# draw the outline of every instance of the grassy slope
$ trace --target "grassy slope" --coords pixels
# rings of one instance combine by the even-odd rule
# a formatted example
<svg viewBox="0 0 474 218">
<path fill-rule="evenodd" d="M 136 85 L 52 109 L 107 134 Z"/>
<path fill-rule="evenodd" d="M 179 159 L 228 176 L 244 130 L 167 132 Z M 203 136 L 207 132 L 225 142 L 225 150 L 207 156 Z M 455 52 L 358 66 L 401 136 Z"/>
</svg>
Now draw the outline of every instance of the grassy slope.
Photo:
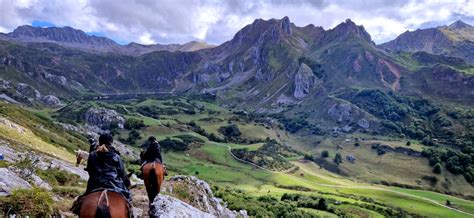
<svg viewBox="0 0 474 218">
<path fill-rule="evenodd" d="M 431 199 L 442 204 L 448 198 L 458 208 L 464 211 L 472 211 L 472 202 L 432 192 L 411 190 L 381 186 L 360 182 L 356 182 L 321 169 L 314 164 L 295 160 L 291 161 L 300 168 L 290 175 L 284 173 L 267 171 L 238 161 L 229 154 L 229 147 L 247 147 L 251 149 L 257 149 L 262 144 L 244 145 L 211 142 L 203 137 L 184 128 L 177 123 L 173 123 L 171 127 L 162 126 L 159 122 L 151 122 L 143 132 L 145 136 L 152 135 L 157 135 L 159 139 L 185 133 L 194 135 L 206 140 L 204 145 L 182 153 L 170 152 L 164 154 L 165 161 L 172 173 L 188 174 L 195 175 L 216 185 L 227 186 L 244 190 L 253 195 L 272 195 L 278 197 L 285 193 L 296 192 L 306 194 L 317 195 L 343 202 L 353 203 L 357 202 L 362 203 L 358 196 L 364 196 L 369 197 L 392 207 L 400 207 L 407 211 L 434 217 L 463 217 L 464 214 L 450 210 L 427 200 Z M 242 129 L 243 135 L 267 137 L 278 134 L 293 146 L 302 149 L 308 149 L 297 140 L 278 131 L 270 131 L 262 126 L 237 122 Z M 343 205 L 333 205 L 355 215 L 360 214 L 369 214 L 374 213 L 358 207 Z M 188 118 L 192 117 L 196 120 L 206 117 L 217 117 L 204 113 L 196 116 L 182 115 L 171 116 L 168 118 L 177 119 L 181 122 L 188 122 Z M 217 116 L 224 120 L 232 116 L 233 114 L 221 108 L 214 106 L 213 110 L 222 112 Z M 197 121 L 205 129 L 212 125 L 216 126 L 228 124 L 220 121 L 219 124 Z M 37 121 L 35 117 L 22 118 L 21 124 L 26 124 L 26 121 L 41 123 Z M 322 143 L 329 149 L 334 149 L 334 143 L 330 140 L 326 140 Z M 302 192 L 294 190 L 289 187 L 305 187 L 311 190 Z M 48 111 L 37 112 L 44 116 L 49 115 Z M 18 115 L 0 111 L 9 116 Z M 325 147 L 317 147 L 313 152 Z M 28 128 L 32 128 L 36 125 L 28 125 Z M 59 137 L 53 135 L 49 135 L 46 137 Z M 53 131 L 57 131 L 52 127 L 48 127 Z M 355 197 L 351 197 L 346 194 L 355 195 Z M 37 140 L 45 141 L 42 137 Z M 50 146 L 59 147 L 55 144 Z"/>
</svg>

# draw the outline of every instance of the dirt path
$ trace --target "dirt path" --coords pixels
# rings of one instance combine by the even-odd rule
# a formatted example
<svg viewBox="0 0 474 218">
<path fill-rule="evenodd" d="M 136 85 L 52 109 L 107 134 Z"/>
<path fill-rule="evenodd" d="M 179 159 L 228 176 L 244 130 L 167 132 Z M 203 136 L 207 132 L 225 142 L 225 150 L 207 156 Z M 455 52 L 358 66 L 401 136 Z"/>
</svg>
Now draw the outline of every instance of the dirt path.
<svg viewBox="0 0 474 218">
<path fill-rule="evenodd" d="M 232 148 L 230 146 L 224 145 L 218 145 L 223 146 L 228 148 L 228 150 L 229 154 L 235 159 L 243 163 L 249 164 L 263 170 L 267 171 L 271 173 L 282 174 L 289 176 L 300 181 L 306 182 L 320 186 L 336 188 L 362 189 L 373 190 L 377 190 L 389 192 L 405 196 L 430 202 L 431 203 L 442 207 L 474 217 L 474 214 L 460 210 L 455 208 L 449 207 L 436 201 L 431 199 L 397 191 L 379 187 L 367 186 L 361 186 L 339 185 L 331 185 L 322 183 L 318 183 L 289 174 L 277 171 L 275 171 L 259 166 L 258 165 L 248 161 L 239 158 L 235 156 L 232 152 Z"/>
</svg>

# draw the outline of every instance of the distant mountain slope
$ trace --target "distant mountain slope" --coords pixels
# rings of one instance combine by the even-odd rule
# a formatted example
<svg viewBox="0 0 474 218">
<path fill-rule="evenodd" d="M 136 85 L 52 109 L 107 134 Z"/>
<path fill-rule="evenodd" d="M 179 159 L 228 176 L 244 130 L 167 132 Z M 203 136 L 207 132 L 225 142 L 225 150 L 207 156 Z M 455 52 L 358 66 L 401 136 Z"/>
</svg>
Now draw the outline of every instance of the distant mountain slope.
<svg viewBox="0 0 474 218">
<path fill-rule="evenodd" d="M 27 43 L 52 43 L 71 48 L 85 50 L 83 51 L 104 52 L 111 52 L 129 55 L 140 55 L 156 51 L 192 51 L 214 47 L 203 42 L 198 42 L 194 41 L 183 44 L 176 44 L 164 45 L 160 44 L 144 45 L 136 43 L 132 43 L 125 45 L 121 45 L 108 38 L 89 35 L 82 31 L 69 27 L 47 27 L 49 28 L 34 27 L 27 25 L 17 27 L 13 32 L 5 34 L 1 34 L 0 38 L 11 41 Z"/>
<path fill-rule="evenodd" d="M 448 26 L 442 26 L 434 28 L 421 29 L 411 32 L 408 31 L 402 34 L 392 41 L 382 44 L 379 47 L 386 50 L 395 51 L 404 51 L 413 52 L 422 51 L 434 54 L 441 54 L 461 58 L 474 65 L 474 39 L 474 27 L 461 21 L 457 21 Z"/>
</svg>

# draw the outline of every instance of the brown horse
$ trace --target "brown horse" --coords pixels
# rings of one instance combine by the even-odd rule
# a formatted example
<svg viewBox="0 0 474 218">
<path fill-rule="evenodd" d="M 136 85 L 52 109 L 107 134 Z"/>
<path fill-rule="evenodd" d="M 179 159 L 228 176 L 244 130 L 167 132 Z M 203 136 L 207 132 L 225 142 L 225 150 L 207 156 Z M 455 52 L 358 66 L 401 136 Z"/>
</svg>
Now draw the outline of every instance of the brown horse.
<svg viewBox="0 0 474 218">
<path fill-rule="evenodd" d="M 84 196 L 84 200 L 81 208 L 79 217 L 90 218 L 126 218 L 130 217 L 130 213 L 128 205 L 127 200 L 119 193 L 103 190 L 104 191 L 94 192 Z"/>
<path fill-rule="evenodd" d="M 152 162 L 144 165 L 142 169 L 142 173 L 145 185 L 149 200 L 149 204 L 151 205 L 151 204 L 160 191 L 161 185 L 163 182 L 165 173 L 165 169 L 161 163 L 157 162 Z"/>
</svg>

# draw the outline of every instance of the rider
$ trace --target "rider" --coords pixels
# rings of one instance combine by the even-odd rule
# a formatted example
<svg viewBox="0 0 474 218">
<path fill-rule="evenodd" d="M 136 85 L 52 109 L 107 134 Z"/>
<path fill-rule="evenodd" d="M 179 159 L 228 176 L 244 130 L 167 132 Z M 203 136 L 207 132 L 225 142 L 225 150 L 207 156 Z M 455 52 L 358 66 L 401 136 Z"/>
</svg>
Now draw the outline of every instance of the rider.
<svg viewBox="0 0 474 218">
<path fill-rule="evenodd" d="M 114 192 L 121 193 L 126 198 L 129 203 L 131 203 L 131 194 L 128 188 L 130 182 L 125 172 L 124 164 L 115 148 L 112 146 L 113 138 L 109 133 L 100 135 L 99 140 L 99 145 L 96 150 L 90 153 L 87 164 L 87 169 L 89 176 L 86 192 L 73 204 L 72 211 L 77 214 L 79 213 L 82 202 L 82 197 L 90 193 L 106 189 Z"/>
<path fill-rule="evenodd" d="M 163 161 L 161 153 L 161 149 L 160 145 L 154 136 L 150 136 L 147 142 L 143 145 L 141 146 L 145 147 L 145 150 L 141 158 L 141 161 L 142 165 L 146 163 L 155 161 L 159 160 L 163 165 Z"/>
<path fill-rule="evenodd" d="M 143 144 L 142 147 L 146 150 L 140 154 L 141 163 L 142 167 L 147 163 L 158 161 L 165 167 L 163 161 L 161 153 L 161 149 L 160 145 L 154 136 L 149 136 L 148 141 Z M 137 176 L 141 179 L 143 175 L 140 172 L 140 175 Z M 165 175 L 167 175 L 166 169 L 165 171 Z"/>
</svg>

